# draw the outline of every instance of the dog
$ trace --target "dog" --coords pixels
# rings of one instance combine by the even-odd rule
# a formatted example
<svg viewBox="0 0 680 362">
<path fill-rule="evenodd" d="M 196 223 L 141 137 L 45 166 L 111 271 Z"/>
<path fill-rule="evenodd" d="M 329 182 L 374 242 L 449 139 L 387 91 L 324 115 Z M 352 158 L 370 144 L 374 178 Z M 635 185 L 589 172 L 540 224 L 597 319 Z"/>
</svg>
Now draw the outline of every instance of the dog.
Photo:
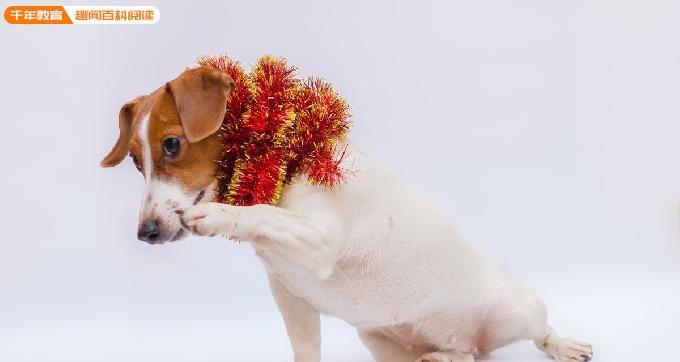
<svg viewBox="0 0 680 362">
<path fill-rule="evenodd" d="M 236 206 L 212 202 L 216 187 L 215 162 L 220 153 L 219 130 L 233 82 L 227 74 L 214 69 L 198 68 L 184 71 L 178 77 L 152 92 L 125 103 L 119 113 L 119 137 L 109 154 L 100 162 L 103 167 L 117 166 L 129 155 L 145 179 L 137 238 L 152 244 L 178 240 L 190 233 L 202 236 L 222 235 L 251 243 L 265 267 L 273 295 L 282 315 L 292 346 L 295 362 L 320 362 L 320 313 L 335 316 L 356 327 L 360 338 L 377 362 L 471 362 L 496 349 L 522 339 L 533 340 L 537 347 L 561 362 L 589 362 L 592 358 L 592 347 L 588 344 L 559 336 L 547 323 L 544 303 L 532 290 L 517 280 L 490 258 L 479 252 L 458 235 L 443 212 L 415 192 L 377 162 L 348 141 L 343 145 L 350 155 L 342 162 L 356 171 L 339 187 L 331 189 L 307 183 L 303 176 L 295 176 L 284 189 L 279 205 Z"/>
</svg>

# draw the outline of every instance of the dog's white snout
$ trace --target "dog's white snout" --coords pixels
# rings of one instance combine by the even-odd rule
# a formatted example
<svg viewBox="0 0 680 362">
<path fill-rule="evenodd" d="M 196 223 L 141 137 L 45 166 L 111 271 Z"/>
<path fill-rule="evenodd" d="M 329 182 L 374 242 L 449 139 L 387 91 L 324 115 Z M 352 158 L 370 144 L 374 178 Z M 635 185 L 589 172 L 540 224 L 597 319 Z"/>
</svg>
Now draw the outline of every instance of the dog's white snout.
<svg viewBox="0 0 680 362">
<path fill-rule="evenodd" d="M 171 180 L 162 180 L 152 179 L 146 186 L 142 200 L 138 237 L 141 240 L 153 243 L 159 243 L 170 240 L 176 240 L 187 234 L 182 232 L 182 225 L 177 211 L 191 206 L 204 200 L 209 193 L 204 189 L 194 192 L 188 192 L 183 189 L 180 184 Z M 150 236 L 145 237 L 144 233 L 149 233 Z"/>
</svg>

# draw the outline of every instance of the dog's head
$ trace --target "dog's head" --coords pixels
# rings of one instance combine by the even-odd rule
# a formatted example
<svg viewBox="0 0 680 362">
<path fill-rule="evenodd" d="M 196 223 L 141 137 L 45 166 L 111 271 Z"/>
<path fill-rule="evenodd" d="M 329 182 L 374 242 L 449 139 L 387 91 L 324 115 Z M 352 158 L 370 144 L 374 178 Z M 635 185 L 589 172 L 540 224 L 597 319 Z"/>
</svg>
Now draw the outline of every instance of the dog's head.
<svg viewBox="0 0 680 362">
<path fill-rule="evenodd" d="M 185 71 L 177 78 L 148 95 L 137 97 L 122 106 L 119 116 L 119 137 L 110 153 L 100 162 L 103 167 L 110 167 L 120 164 L 128 154 L 137 168 L 144 176 L 146 182 L 141 207 L 138 229 L 138 238 L 149 243 L 159 243 L 184 237 L 185 232 L 175 211 L 202 202 L 210 201 L 214 195 L 215 183 L 215 160 L 219 157 L 220 149 L 218 130 L 225 115 L 227 99 L 235 83 L 227 74 L 216 70 L 198 68 Z"/>
</svg>

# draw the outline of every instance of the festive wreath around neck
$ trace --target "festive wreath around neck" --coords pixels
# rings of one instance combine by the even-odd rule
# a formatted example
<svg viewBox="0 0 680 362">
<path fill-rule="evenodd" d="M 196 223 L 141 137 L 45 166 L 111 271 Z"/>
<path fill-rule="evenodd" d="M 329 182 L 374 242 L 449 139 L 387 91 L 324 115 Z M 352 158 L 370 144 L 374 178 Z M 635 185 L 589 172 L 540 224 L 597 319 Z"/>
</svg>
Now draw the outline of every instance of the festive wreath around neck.
<svg viewBox="0 0 680 362">
<path fill-rule="evenodd" d="M 216 166 L 218 185 L 214 201 L 236 205 L 277 204 L 281 196 L 283 186 L 295 176 L 304 174 L 311 183 L 328 187 L 336 187 L 345 180 L 349 171 L 341 167 L 341 163 L 346 154 L 346 148 L 340 146 L 350 127 L 348 106 L 329 84 L 319 78 L 298 79 L 295 74 L 296 68 L 288 65 L 285 59 L 266 55 L 258 61 L 250 73 L 246 73 L 240 64 L 224 55 L 211 57 L 201 57 L 196 66 L 216 69 L 227 73 L 235 83 L 226 105 L 227 111 L 220 129 L 222 152 Z"/>
</svg>

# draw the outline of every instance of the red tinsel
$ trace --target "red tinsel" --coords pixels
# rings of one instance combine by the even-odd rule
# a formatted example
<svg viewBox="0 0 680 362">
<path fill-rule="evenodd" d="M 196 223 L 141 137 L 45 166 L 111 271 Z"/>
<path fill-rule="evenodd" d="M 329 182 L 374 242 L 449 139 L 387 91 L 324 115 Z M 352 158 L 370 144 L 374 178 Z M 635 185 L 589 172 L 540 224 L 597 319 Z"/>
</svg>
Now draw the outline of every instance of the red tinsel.
<svg viewBox="0 0 680 362">
<path fill-rule="evenodd" d="M 295 68 L 287 65 L 285 59 L 268 56 L 261 58 L 248 75 L 236 61 L 224 56 L 204 57 L 198 60 L 198 66 L 218 69 L 230 75 L 235 83 L 226 106 L 227 110 L 221 129 L 223 149 L 221 157 L 217 162 L 218 191 L 214 201 L 237 205 L 270 204 L 278 203 L 283 186 L 296 175 L 305 174 L 310 182 L 332 188 L 344 181 L 348 171 L 341 167 L 341 163 L 346 154 L 346 149 L 337 150 L 337 145 L 347 134 L 350 124 L 347 120 L 349 112 L 346 102 L 335 93 L 329 84 L 319 79 L 298 80 L 295 76 Z"/>
</svg>

